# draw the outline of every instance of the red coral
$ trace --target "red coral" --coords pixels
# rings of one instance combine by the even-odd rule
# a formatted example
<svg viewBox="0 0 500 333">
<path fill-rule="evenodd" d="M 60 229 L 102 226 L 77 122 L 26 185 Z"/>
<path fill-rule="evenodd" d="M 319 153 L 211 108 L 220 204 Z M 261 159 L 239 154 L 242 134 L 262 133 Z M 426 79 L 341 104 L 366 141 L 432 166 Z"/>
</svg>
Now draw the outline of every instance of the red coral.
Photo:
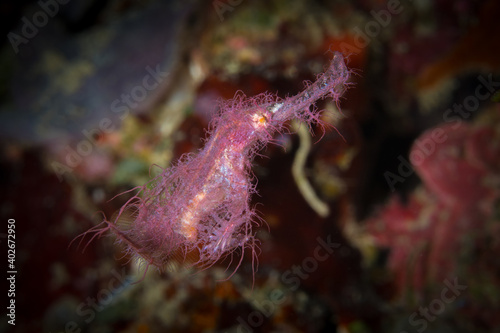
<svg viewBox="0 0 500 333">
<path fill-rule="evenodd" d="M 429 142 L 436 146 L 434 150 L 425 154 L 426 155 L 420 163 L 414 163 L 417 171 L 422 178 L 428 188 L 444 203 L 449 206 L 456 205 L 463 207 L 477 204 L 477 199 L 486 196 L 489 189 L 481 185 L 481 180 L 487 174 L 489 170 L 485 169 L 483 165 L 471 159 L 471 152 L 469 148 L 476 146 L 476 141 L 469 137 L 472 133 L 476 133 L 476 130 L 472 130 L 467 124 L 463 123 L 457 124 L 448 124 L 425 132 L 416 142 Z M 422 146 L 417 144 L 413 146 L 411 155 L 422 150 Z M 435 142 L 435 135 L 436 131 L 440 131 L 443 142 Z M 485 145 L 480 151 L 486 147 Z M 478 155 L 477 151 L 474 154 Z"/>
<path fill-rule="evenodd" d="M 389 268 L 395 275 L 395 282 L 400 296 L 407 288 L 421 294 L 429 287 L 440 284 L 444 279 L 458 274 L 474 264 L 462 258 L 471 258 L 475 251 L 481 251 L 485 239 L 493 236 L 487 230 L 498 230 L 496 226 L 494 208 L 499 196 L 498 188 L 500 153 L 498 133 L 494 126 L 486 126 L 474 127 L 465 123 L 456 123 L 443 125 L 425 132 L 412 147 L 410 157 L 425 186 L 412 194 L 406 206 L 394 198 L 378 216 L 367 223 L 367 231 L 374 236 L 378 245 L 390 248 Z"/>
</svg>

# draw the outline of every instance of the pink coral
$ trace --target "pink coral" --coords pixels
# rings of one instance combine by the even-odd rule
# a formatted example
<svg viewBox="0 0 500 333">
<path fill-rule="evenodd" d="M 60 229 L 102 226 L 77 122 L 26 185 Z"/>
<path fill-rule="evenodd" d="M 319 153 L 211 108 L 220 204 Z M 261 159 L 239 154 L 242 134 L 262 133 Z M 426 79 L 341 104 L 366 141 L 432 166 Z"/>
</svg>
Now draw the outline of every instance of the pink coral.
<svg viewBox="0 0 500 333">
<path fill-rule="evenodd" d="M 183 156 L 177 164 L 164 170 L 147 184 L 138 188 L 139 192 L 124 205 L 113 222 L 104 220 L 105 227 L 98 226 L 88 231 L 95 233 L 92 239 L 108 230 L 114 233 L 118 242 L 124 244 L 130 254 L 136 254 L 146 260 L 147 264 L 162 267 L 169 262 L 176 253 L 181 253 L 184 259 L 193 252 L 197 254 L 194 264 L 207 268 L 238 248 L 251 250 L 254 258 L 256 242 L 251 225 L 258 220 L 256 212 L 250 205 L 250 196 L 256 192 L 250 169 L 252 161 L 258 150 L 266 145 L 288 120 L 296 118 L 312 123 L 321 123 L 316 108 L 309 108 L 316 100 L 329 96 L 337 101 L 348 82 L 349 72 L 340 53 L 335 53 L 329 68 L 302 92 L 294 97 L 282 99 L 270 94 L 261 94 L 250 99 L 238 94 L 233 100 L 223 103 L 218 114 L 211 123 L 208 139 L 203 149 L 196 154 Z M 134 220 L 129 225 L 119 222 L 125 213 L 131 215 Z"/>
<path fill-rule="evenodd" d="M 495 203 L 500 197 L 498 187 L 500 158 L 499 131 L 493 126 L 473 126 L 460 122 L 443 125 L 425 132 L 412 147 L 410 157 L 425 186 L 414 192 L 410 197 L 407 204 L 403 204 L 395 198 L 374 218 L 367 222 L 367 230 L 376 240 L 377 245 L 390 248 L 389 267 L 394 274 L 399 296 L 403 295 L 405 290 L 412 290 L 421 295 L 429 287 L 440 284 L 445 278 L 455 276 L 476 263 L 468 262 L 475 251 L 483 251 L 483 243 L 487 238 L 496 236 L 488 233 L 494 230 L 498 234 L 498 229 L 494 211 Z"/>
</svg>

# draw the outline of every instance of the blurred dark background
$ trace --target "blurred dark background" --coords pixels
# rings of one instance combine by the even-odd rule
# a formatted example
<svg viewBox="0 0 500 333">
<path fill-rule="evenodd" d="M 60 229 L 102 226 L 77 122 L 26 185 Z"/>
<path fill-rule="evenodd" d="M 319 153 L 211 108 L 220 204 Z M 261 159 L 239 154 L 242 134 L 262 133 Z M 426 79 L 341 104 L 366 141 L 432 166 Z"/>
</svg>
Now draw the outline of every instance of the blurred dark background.
<svg viewBox="0 0 500 333">
<path fill-rule="evenodd" d="M 1 332 L 496 332 L 499 324 L 500 252 L 500 126 L 498 90 L 500 86 L 499 1 L 491 0 L 382 1 L 378 0 L 334 1 L 153 1 L 42 0 L 38 1 L 3 1 L 0 5 L 1 27 L 4 38 L 0 52 L 0 90 L 1 246 L 5 273 L 15 264 L 15 297 L 7 296 L 10 284 L 2 284 L 4 310 L 15 298 L 15 326 L 9 324 L 8 309 L 0 322 Z M 291 174 L 296 151 L 304 138 L 284 132 L 253 162 L 259 195 L 252 199 L 265 223 L 254 231 L 261 242 L 258 271 L 253 273 L 250 255 L 233 276 L 227 279 L 237 263 L 224 262 L 204 271 L 179 268 L 165 271 L 149 270 L 141 282 L 141 266 L 107 236 L 93 240 L 85 250 L 72 239 L 114 214 L 131 195 L 114 196 L 148 181 L 153 163 L 165 168 L 182 156 L 202 147 L 206 129 L 219 101 L 232 98 L 238 90 L 249 96 L 268 91 L 282 97 L 294 95 L 327 66 L 334 50 L 343 53 L 352 72 L 351 85 L 338 105 L 327 99 L 317 103 L 331 129 L 312 128 L 313 140 L 300 181 Z M 311 183 L 316 199 L 330 207 L 326 217 L 317 213 L 297 188 L 298 181 Z M 8 262 L 8 219 L 15 219 L 15 262 Z M 336 244 L 326 258 L 318 256 L 318 245 Z"/>
</svg>

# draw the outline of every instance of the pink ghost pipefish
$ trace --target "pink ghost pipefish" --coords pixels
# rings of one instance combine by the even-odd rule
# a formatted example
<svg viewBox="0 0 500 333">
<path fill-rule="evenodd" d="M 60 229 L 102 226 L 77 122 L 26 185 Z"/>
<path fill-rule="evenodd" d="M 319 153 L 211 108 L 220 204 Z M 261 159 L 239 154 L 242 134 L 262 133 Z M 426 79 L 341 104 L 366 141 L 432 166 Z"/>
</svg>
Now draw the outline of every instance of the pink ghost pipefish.
<svg viewBox="0 0 500 333">
<path fill-rule="evenodd" d="M 191 265 L 207 268 L 241 247 L 241 258 L 236 269 L 240 266 L 245 250 L 249 248 L 255 265 L 257 243 L 251 226 L 260 220 L 250 204 L 250 196 L 256 192 L 250 165 L 259 150 L 272 140 L 274 134 L 283 129 L 286 122 L 292 119 L 299 119 L 309 124 L 316 123 L 324 126 L 320 119 L 320 111 L 313 105 L 318 99 L 330 97 L 337 102 L 347 86 L 350 73 L 341 54 L 336 51 L 328 69 L 317 77 L 315 82 L 307 84 L 304 90 L 295 96 L 282 99 L 274 95 L 265 93 L 249 98 L 240 93 L 231 101 L 222 102 L 218 113 L 211 122 L 205 147 L 195 154 L 186 154 L 174 165 L 164 170 L 149 182 L 129 191 L 138 190 L 137 194 L 127 201 L 112 222 L 105 219 L 102 223 L 79 236 L 83 237 L 89 233 L 94 233 L 90 241 L 109 230 L 115 235 L 117 243 L 122 243 L 129 254 L 137 255 L 145 260 L 146 268 L 152 265 L 162 269 L 179 255 L 184 262 L 191 253 L 197 253 Z M 118 222 L 124 213 L 132 216 L 131 223 Z"/>
</svg>

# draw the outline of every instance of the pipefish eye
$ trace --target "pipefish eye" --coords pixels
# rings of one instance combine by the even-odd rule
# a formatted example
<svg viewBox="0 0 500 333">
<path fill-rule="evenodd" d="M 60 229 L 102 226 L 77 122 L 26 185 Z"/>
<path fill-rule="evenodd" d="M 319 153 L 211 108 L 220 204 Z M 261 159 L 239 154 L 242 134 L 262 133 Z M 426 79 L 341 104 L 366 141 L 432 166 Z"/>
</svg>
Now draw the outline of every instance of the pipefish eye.
<svg viewBox="0 0 500 333">
<path fill-rule="evenodd" d="M 258 111 L 253 114 L 252 113 L 251 119 L 254 124 L 253 126 L 257 128 L 258 127 L 265 126 L 268 122 L 268 116 L 259 110 Z"/>
</svg>

